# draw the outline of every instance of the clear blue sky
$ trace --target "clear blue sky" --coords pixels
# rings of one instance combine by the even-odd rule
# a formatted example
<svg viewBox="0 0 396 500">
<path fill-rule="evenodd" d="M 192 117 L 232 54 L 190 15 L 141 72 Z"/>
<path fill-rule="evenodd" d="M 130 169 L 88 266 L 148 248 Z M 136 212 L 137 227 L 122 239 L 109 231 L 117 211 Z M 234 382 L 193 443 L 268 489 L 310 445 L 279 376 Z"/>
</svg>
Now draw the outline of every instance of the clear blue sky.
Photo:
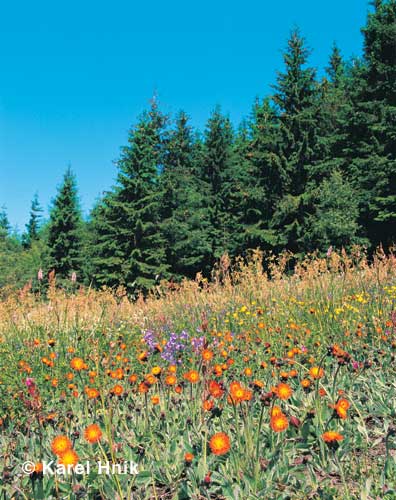
<svg viewBox="0 0 396 500">
<path fill-rule="evenodd" d="M 312 49 L 311 63 L 321 69 L 326 65 L 333 41 L 337 42 L 345 57 L 361 54 L 362 42 L 360 27 L 364 25 L 369 6 L 367 0 L 335 0 L 323 2 L 316 0 L 285 0 L 277 2 L 266 0 L 202 0 L 198 1 L 84 0 L 38 0 L 2 1 L 0 18 L 0 207 L 5 205 L 12 225 L 23 229 L 28 217 L 31 199 L 36 190 L 46 213 L 69 162 L 76 173 L 82 207 L 85 214 L 100 193 L 114 184 L 116 169 L 114 164 L 121 146 L 126 143 L 127 132 L 156 90 L 164 111 L 173 113 L 183 108 L 191 117 L 193 125 L 202 129 L 213 108 L 218 102 L 236 124 L 249 113 L 255 97 L 267 95 L 278 71 L 282 69 L 282 53 L 292 26 L 299 26 Z"/>
</svg>

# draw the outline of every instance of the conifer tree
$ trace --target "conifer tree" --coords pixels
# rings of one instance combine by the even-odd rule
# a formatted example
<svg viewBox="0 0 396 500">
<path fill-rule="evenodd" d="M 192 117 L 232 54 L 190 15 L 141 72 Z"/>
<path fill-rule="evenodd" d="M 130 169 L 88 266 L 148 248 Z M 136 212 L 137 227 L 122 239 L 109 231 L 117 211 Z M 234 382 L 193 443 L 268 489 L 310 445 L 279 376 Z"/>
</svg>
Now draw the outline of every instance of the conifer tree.
<svg viewBox="0 0 396 500">
<path fill-rule="evenodd" d="M 160 203 L 159 176 L 163 161 L 165 116 L 158 110 L 157 103 L 153 100 L 150 110 L 142 115 L 137 125 L 130 132 L 127 146 L 123 148 L 119 164 L 118 184 L 112 192 L 108 193 L 92 214 L 94 219 L 92 224 L 95 229 L 94 239 L 96 246 L 93 251 L 94 280 L 100 285 L 112 285 L 123 284 L 129 292 L 146 291 L 155 284 L 156 279 L 167 277 L 168 266 L 165 254 L 165 242 L 160 230 Z"/>
<path fill-rule="evenodd" d="M 338 249 L 344 248 L 350 250 L 352 245 L 363 245 L 367 243 L 365 239 L 360 237 L 361 229 L 358 224 L 358 202 L 356 194 L 350 184 L 340 171 L 335 169 L 328 178 L 325 178 L 310 194 L 313 199 L 313 213 L 309 214 L 305 222 L 305 230 L 302 238 L 305 248 L 311 250 L 319 250 L 324 252 L 331 246 Z"/>
<path fill-rule="evenodd" d="M 76 182 L 75 177 L 69 166 L 64 176 L 62 184 L 59 188 L 50 213 L 50 218 L 48 230 L 49 264 L 49 269 L 55 271 L 56 275 L 63 279 L 70 278 L 73 272 L 80 273 L 81 267 L 81 260 L 82 240 L 81 236 L 82 222 L 81 214 L 78 199 Z"/>
<path fill-rule="evenodd" d="M 169 271 L 174 279 L 179 279 L 184 276 L 194 278 L 197 272 L 207 272 L 211 256 L 211 247 L 207 238 L 209 230 L 209 221 L 205 198 L 203 194 L 203 182 L 195 174 L 196 169 L 197 153 L 192 130 L 188 123 L 188 116 L 182 111 L 176 118 L 175 127 L 170 133 L 164 157 L 163 168 L 160 181 L 161 199 L 161 231 L 166 241 L 166 260 L 170 267 Z"/>
<path fill-rule="evenodd" d="M 373 12 L 369 14 L 367 24 L 363 30 L 364 40 L 364 63 L 355 67 L 353 84 L 351 88 L 352 106 L 346 122 L 345 167 L 353 184 L 358 192 L 360 207 L 360 222 L 365 228 L 373 247 L 381 243 L 386 247 L 396 241 L 396 137 L 395 133 L 396 109 L 396 0 L 375 0 Z"/>
<path fill-rule="evenodd" d="M 209 118 L 206 129 L 199 176 L 203 180 L 205 187 L 204 191 L 206 199 L 210 228 L 208 238 L 210 242 L 212 259 L 210 263 L 210 267 L 226 252 L 230 250 L 231 242 L 231 236 L 229 231 L 231 214 L 230 205 L 230 195 L 232 175 L 233 147 L 233 131 L 229 118 L 222 115 L 221 111 L 218 106 Z"/>
<path fill-rule="evenodd" d="M 32 201 L 31 206 L 29 222 L 26 226 L 26 231 L 23 237 L 23 246 L 26 248 L 31 248 L 32 242 L 38 240 L 39 236 L 39 232 L 43 209 L 41 207 L 38 200 L 38 196 L 36 192 Z"/>
<path fill-rule="evenodd" d="M 238 231 L 243 237 L 239 251 L 259 247 L 263 249 L 271 249 L 277 246 L 278 240 L 278 234 L 270 227 L 275 208 L 283 195 L 284 186 L 288 178 L 275 148 L 278 140 L 279 121 L 276 111 L 267 97 L 261 103 L 258 99 L 254 105 L 252 117 L 249 124 L 249 132 L 247 146 L 244 152 L 246 167 L 242 169 L 243 176 L 244 196 L 240 201 L 241 209 L 243 213 L 242 220 L 243 229 Z M 240 157 L 239 150 L 236 158 Z"/>
<path fill-rule="evenodd" d="M 276 153 L 278 157 L 277 163 L 279 171 L 279 176 L 282 180 L 281 195 L 272 220 L 273 229 L 280 231 L 283 240 L 279 245 L 285 247 L 294 252 L 302 251 L 300 242 L 303 235 L 303 224 L 305 209 L 305 203 L 304 196 L 309 175 L 309 168 L 320 156 L 318 148 L 317 128 L 318 100 L 318 88 L 315 78 L 315 69 L 306 66 L 309 53 L 304 40 L 300 35 L 298 30 L 294 30 L 291 35 L 284 58 L 286 68 L 284 73 L 279 73 L 273 99 L 279 110 L 279 132 Z"/>
</svg>

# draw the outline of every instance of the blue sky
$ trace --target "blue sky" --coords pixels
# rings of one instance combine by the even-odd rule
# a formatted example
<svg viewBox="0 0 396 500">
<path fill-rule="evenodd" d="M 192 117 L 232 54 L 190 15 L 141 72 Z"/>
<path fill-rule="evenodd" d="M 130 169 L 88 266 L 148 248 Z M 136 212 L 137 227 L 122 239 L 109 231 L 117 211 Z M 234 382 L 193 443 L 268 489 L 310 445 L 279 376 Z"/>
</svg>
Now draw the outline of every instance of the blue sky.
<svg viewBox="0 0 396 500">
<path fill-rule="evenodd" d="M 278 2 L 266 0 L 141 1 L 129 0 L 98 1 L 77 0 L 2 2 L 0 14 L 0 205 L 6 207 L 11 224 L 22 230 L 28 218 L 31 199 L 36 191 L 46 214 L 68 163 L 76 173 L 82 207 L 86 214 L 99 194 L 114 184 L 120 147 L 126 143 L 127 131 L 147 104 L 154 91 L 158 93 L 163 111 L 173 113 L 182 108 L 192 117 L 192 124 L 202 129 L 212 109 L 219 103 L 235 124 L 249 113 L 255 97 L 268 94 L 278 71 L 282 69 L 282 53 L 291 29 L 298 25 L 312 50 L 311 64 L 322 68 L 326 66 L 332 43 L 336 41 L 345 57 L 361 54 L 362 42 L 360 27 L 364 25 L 369 6 L 366 0 L 333 0 L 329 2 L 285 0 Z"/>
</svg>

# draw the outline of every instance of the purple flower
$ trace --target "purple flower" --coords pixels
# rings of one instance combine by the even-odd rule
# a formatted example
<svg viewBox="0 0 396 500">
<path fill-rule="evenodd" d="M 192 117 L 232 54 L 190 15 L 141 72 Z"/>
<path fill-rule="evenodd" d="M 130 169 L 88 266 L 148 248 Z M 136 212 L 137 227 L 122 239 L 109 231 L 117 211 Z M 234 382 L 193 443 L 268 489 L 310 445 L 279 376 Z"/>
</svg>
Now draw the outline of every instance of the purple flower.
<svg viewBox="0 0 396 500">
<path fill-rule="evenodd" d="M 146 330 L 143 337 L 146 343 L 151 351 L 154 351 L 158 343 L 155 334 L 152 330 Z"/>
<path fill-rule="evenodd" d="M 193 338 L 191 339 L 191 343 L 195 352 L 196 352 L 200 351 L 203 347 L 205 342 L 205 337 L 202 336 L 198 338 Z"/>
</svg>

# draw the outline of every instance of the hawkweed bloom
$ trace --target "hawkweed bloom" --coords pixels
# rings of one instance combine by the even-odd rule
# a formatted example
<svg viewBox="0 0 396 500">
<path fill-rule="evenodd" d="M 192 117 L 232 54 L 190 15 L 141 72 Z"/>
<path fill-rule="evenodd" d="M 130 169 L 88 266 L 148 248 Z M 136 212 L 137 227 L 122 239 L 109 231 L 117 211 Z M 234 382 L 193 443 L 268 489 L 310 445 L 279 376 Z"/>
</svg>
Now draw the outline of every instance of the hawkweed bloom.
<svg viewBox="0 0 396 500">
<path fill-rule="evenodd" d="M 325 443 L 332 445 L 336 444 L 344 439 L 343 435 L 335 431 L 328 431 L 324 433 L 321 436 Z"/>
<path fill-rule="evenodd" d="M 223 432 L 218 432 L 211 437 L 209 442 L 209 446 L 211 451 L 214 455 L 223 455 L 227 453 L 230 449 L 231 444 L 229 436 Z"/>
<path fill-rule="evenodd" d="M 52 441 L 51 445 L 51 449 L 53 453 L 59 456 L 61 455 L 72 448 L 72 443 L 68 437 L 64 435 L 60 435 L 56 437 Z"/>
<path fill-rule="evenodd" d="M 272 415 L 271 418 L 270 423 L 271 429 L 275 432 L 282 432 L 286 430 L 288 428 L 289 424 L 287 418 L 283 413 L 278 413 L 280 414 Z"/>
<path fill-rule="evenodd" d="M 79 461 L 79 457 L 76 452 L 72 449 L 69 449 L 63 453 L 59 458 L 59 464 L 64 466 L 67 468 L 71 468 L 75 467 L 78 463 Z"/>
<path fill-rule="evenodd" d="M 84 431 L 84 437 L 86 441 L 92 444 L 96 443 L 100 440 L 102 436 L 102 432 L 100 428 L 97 424 L 92 424 L 88 426 L 87 426 L 85 430 Z"/>
<path fill-rule="evenodd" d="M 87 368 L 87 366 L 83 359 L 78 357 L 74 357 L 70 362 L 70 367 L 76 371 L 81 371 Z"/>
<path fill-rule="evenodd" d="M 309 375 L 314 379 L 320 379 L 324 376 L 324 372 L 323 368 L 316 366 L 312 366 L 309 371 Z"/>
<path fill-rule="evenodd" d="M 293 391 L 289 385 L 285 383 L 279 383 L 273 390 L 273 392 L 277 395 L 279 399 L 284 400 L 286 400 L 290 398 L 293 392 Z"/>
</svg>

